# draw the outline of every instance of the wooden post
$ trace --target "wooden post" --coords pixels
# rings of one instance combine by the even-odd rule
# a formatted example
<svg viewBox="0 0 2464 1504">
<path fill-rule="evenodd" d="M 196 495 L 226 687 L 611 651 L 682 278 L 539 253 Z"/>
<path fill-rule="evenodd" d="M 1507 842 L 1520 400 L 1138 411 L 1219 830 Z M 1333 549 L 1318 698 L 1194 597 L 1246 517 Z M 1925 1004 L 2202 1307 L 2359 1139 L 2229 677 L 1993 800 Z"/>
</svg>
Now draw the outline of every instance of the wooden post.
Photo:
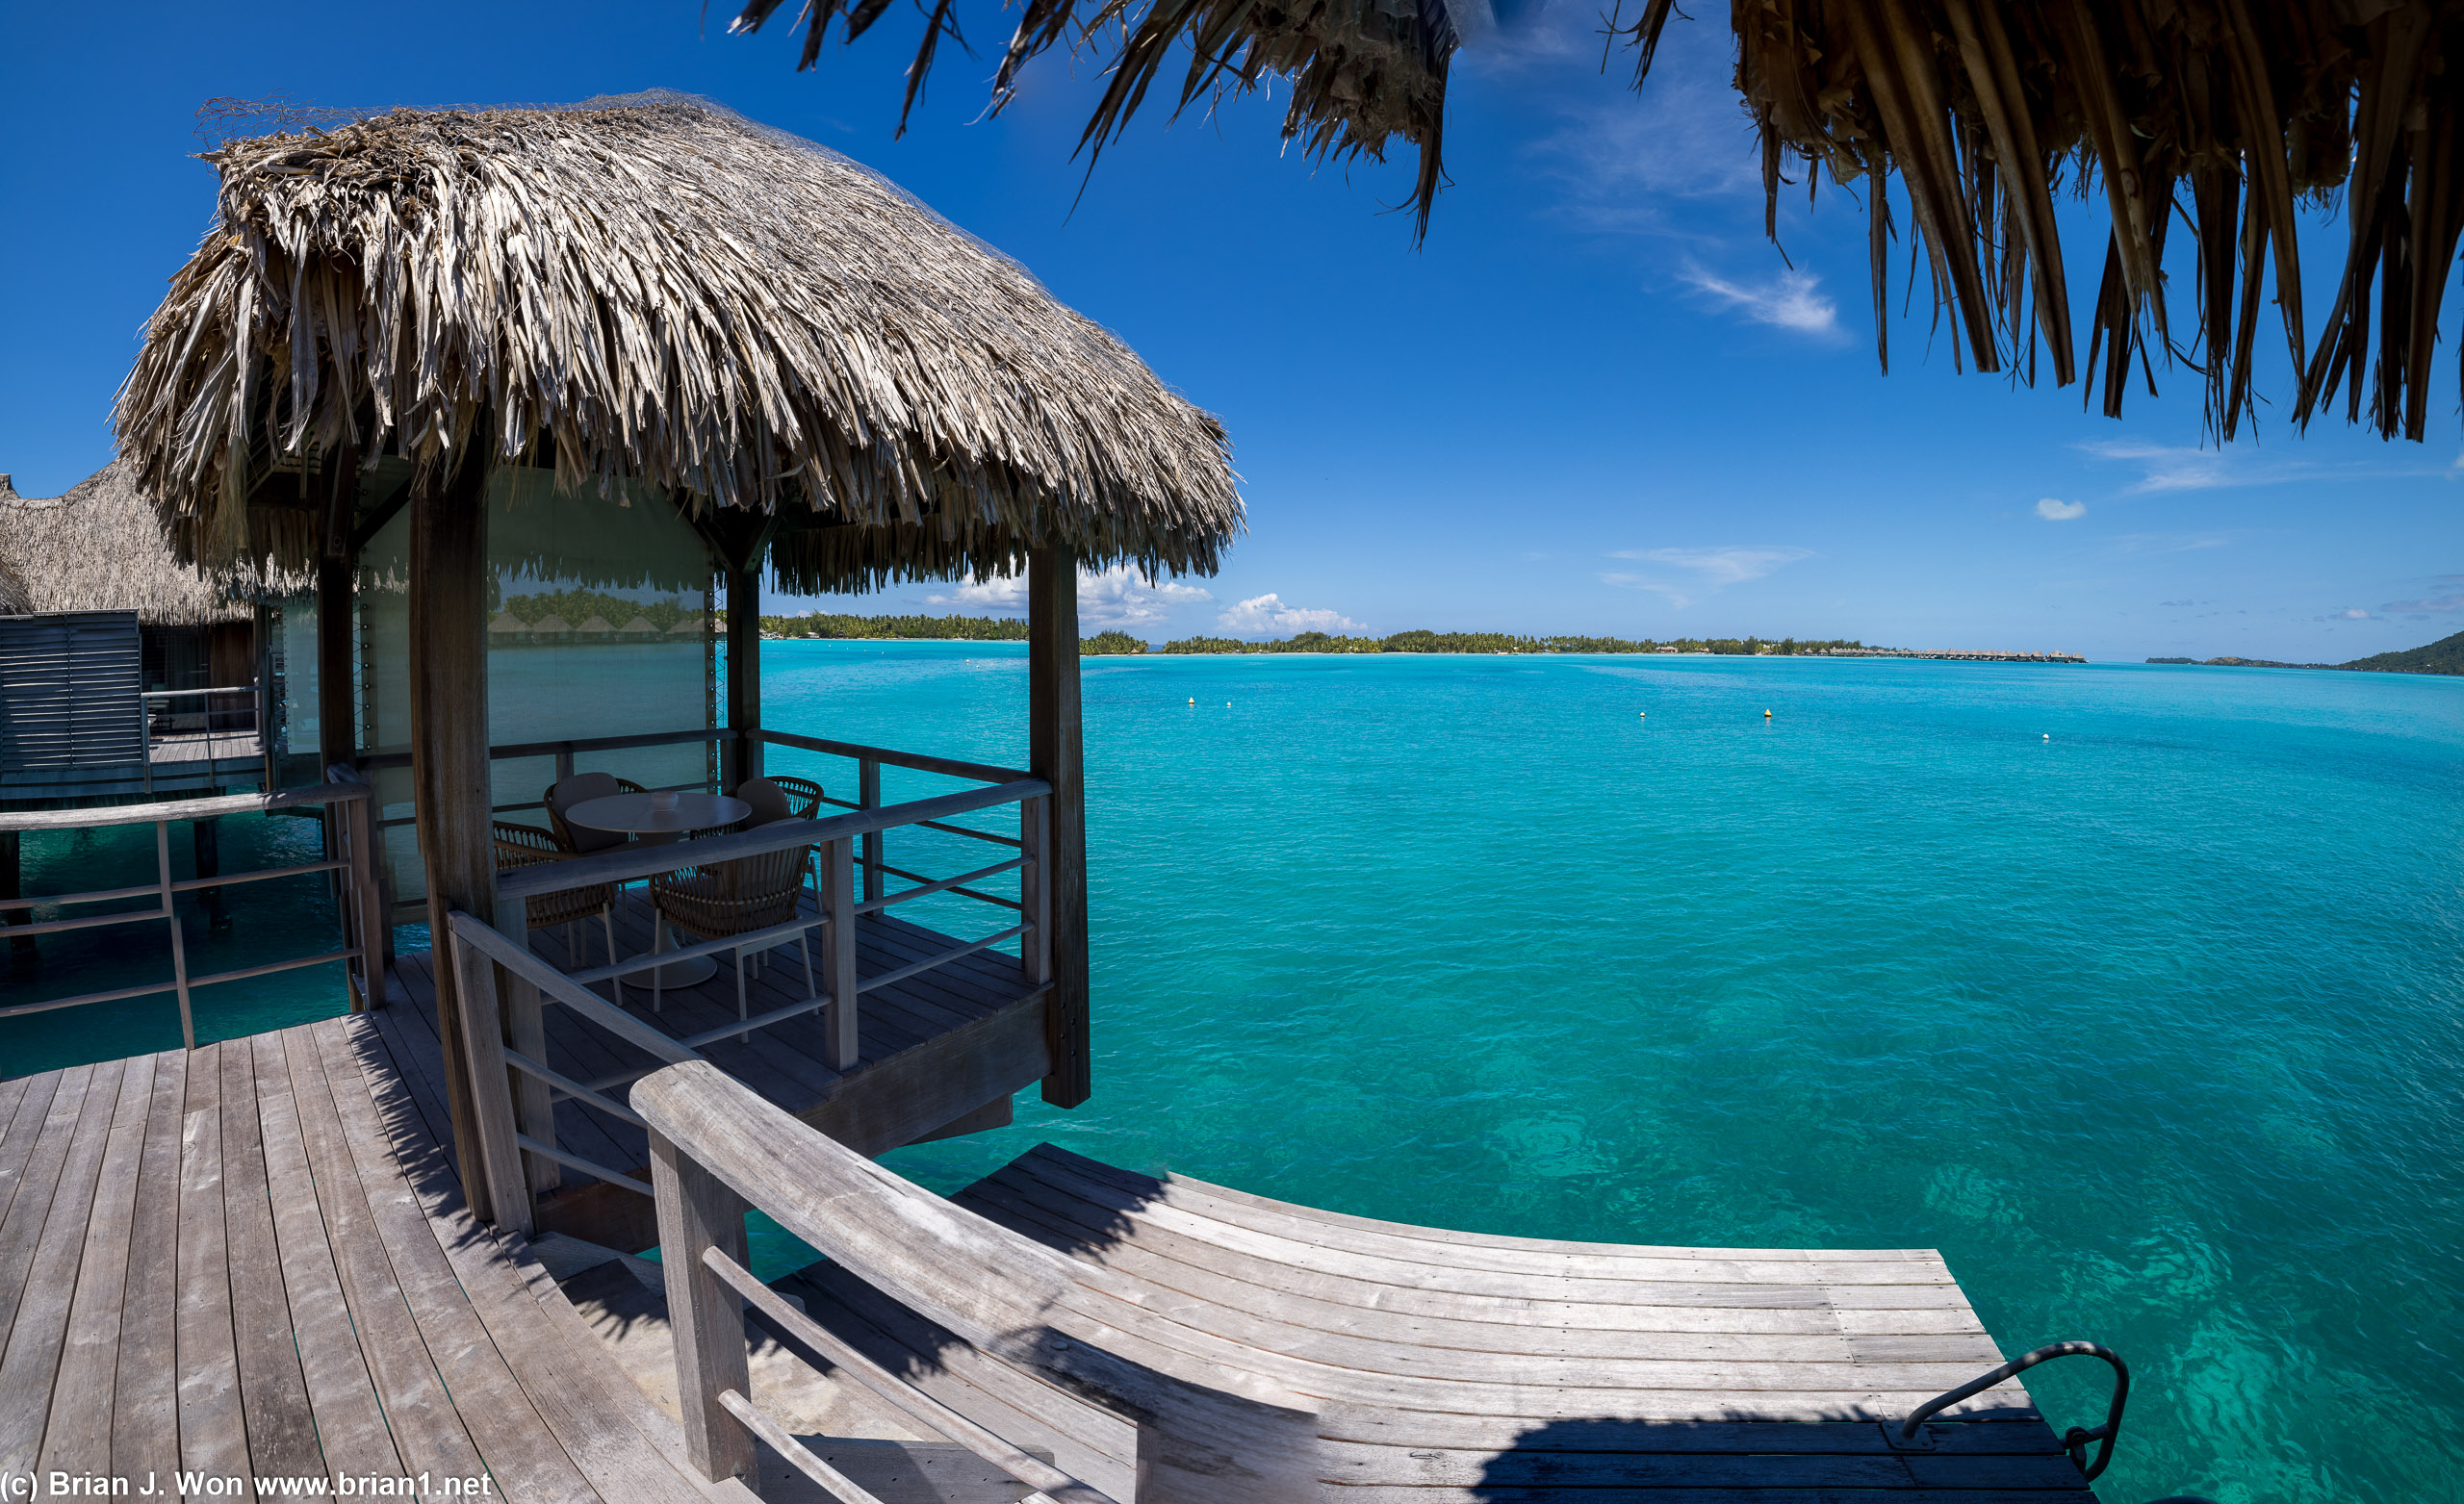
<svg viewBox="0 0 2464 1504">
<path fill-rule="evenodd" d="M 472 1111 L 477 1134 L 478 1177 L 487 1184 L 499 1225 L 526 1234 L 532 1229 L 532 1203 L 525 1185 L 512 1094 L 498 1005 L 497 966 L 483 951 L 448 929 L 438 931 L 449 949 L 451 972 L 458 985 L 463 1039 L 472 1066 Z M 464 1180 L 473 1180 L 472 1140 L 464 1140 L 458 1150 Z"/>
<path fill-rule="evenodd" d="M 13 900 L 23 897 L 21 889 L 21 848 L 19 831 L 0 831 L 0 899 Z M 33 918 L 31 910 L 26 908 L 0 909 L 0 924 L 13 927 L 30 924 Z M 13 956 L 33 954 L 36 949 L 36 940 L 26 936 L 11 936 L 10 948 Z"/>
<path fill-rule="evenodd" d="M 884 881 L 885 833 L 876 829 L 862 836 L 863 900 L 870 903 L 883 897 Z M 881 764 L 878 758 L 867 756 L 859 759 L 860 777 L 860 807 L 866 809 L 882 808 Z"/>
<path fill-rule="evenodd" d="M 726 726 L 741 733 L 728 743 L 723 766 L 728 788 L 763 774 L 763 745 L 760 740 L 759 650 L 760 574 L 778 520 L 776 514 L 734 508 L 710 508 L 696 517 L 686 498 L 680 497 L 679 501 L 708 546 L 726 584 L 725 660 L 728 694 Z"/>
<path fill-rule="evenodd" d="M 192 1051 L 197 1048 L 185 956 L 185 941 L 177 909 L 169 853 L 168 821 L 155 821 L 158 880 L 160 892 L 161 917 L 167 921 L 173 967 L 174 985 L 185 1049 Z"/>
<path fill-rule="evenodd" d="M 1046 1032 L 1053 1070 L 1042 1082 L 1043 1100 L 1058 1107 L 1076 1107 L 1091 1095 L 1084 803 L 1080 701 L 1076 552 L 1066 546 L 1031 549 L 1029 569 L 1031 769 L 1051 785 L 1045 828 L 1042 904 L 1049 915 L 1046 948 L 1053 984 L 1045 1005 Z"/>
<path fill-rule="evenodd" d="M 717 1396 L 729 1389 L 750 1399 L 749 1366 L 741 1298 L 704 1264 L 703 1252 L 713 1247 L 739 1264 L 746 1262 L 743 1201 L 730 1188 L 654 1129 L 649 1135 L 653 1183 L 678 1383 L 678 1396 L 688 1459 L 708 1482 L 756 1477 L 757 1461 L 750 1435 L 721 1405 Z"/>
<path fill-rule="evenodd" d="M 822 934 L 823 969 L 831 1001 L 826 1016 L 824 1063 L 835 1071 L 849 1071 L 857 1065 L 860 1051 L 855 918 L 853 840 L 843 838 L 826 843 L 822 848 L 820 905 L 827 922 Z"/>
<path fill-rule="evenodd" d="M 1047 800 L 1031 797 L 1020 803 L 1020 854 L 1025 863 L 1020 869 L 1021 921 L 1031 927 L 1021 941 L 1020 961 L 1030 986 L 1040 986 L 1051 981 L 1050 917 L 1047 902 L 1048 888 L 1044 865 L 1049 845 Z"/>
<path fill-rule="evenodd" d="M 484 610 L 489 581 L 484 497 L 490 464 L 484 450 L 494 442 L 492 418 L 483 408 L 472 424 L 463 449 L 423 467 L 412 481 L 408 578 L 409 614 L 408 676 L 417 835 L 424 871 L 430 933 L 440 939 L 449 932 L 448 915 L 457 909 L 491 924 L 496 912 L 487 726 L 487 674 Z M 435 971 L 438 1031 L 443 1051 L 449 1111 L 467 1203 L 475 1218 L 494 1222 L 499 1214 L 483 1173 L 456 976 L 449 965 Z"/>
<path fill-rule="evenodd" d="M 357 756 L 354 685 L 357 658 L 354 636 L 355 563 L 349 540 L 356 518 L 357 452 L 346 445 L 333 453 L 327 474 L 321 546 L 316 568 L 316 694 L 319 767 L 355 766 Z M 346 837 L 344 806 L 329 806 L 327 858 L 338 859 Z"/>
<path fill-rule="evenodd" d="M 727 727 L 740 733 L 728 743 L 727 763 L 730 789 L 764 774 L 763 745 L 759 738 L 761 715 L 759 671 L 759 568 L 757 563 L 748 568 L 731 568 L 727 574 L 726 632 Z"/>
<path fill-rule="evenodd" d="M 192 854 L 195 878 L 201 879 L 219 876 L 218 819 L 214 816 L 191 821 Z M 228 928 L 229 920 L 224 908 L 221 890 L 218 886 L 196 890 L 198 899 L 208 917 L 210 929 L 219 930 Z"/>
<path fill-rule="evenodd" d="M 373 794 L 340 805 L 347 824 L 347 842 L 352 864 L 349 874 L 348 896 L 354 907 L 362 956 L 362 1007 L 371 1009 L 387 1007 L 391 956 L 391 915 L 380 874 L 383 857 L 377 840 Z"/>
<path fill-rule="evenodd" d="M 317 574 L 317 696 L 321 766 L 356 762 L 356 714 L 353 687 L 355 670 L 353 565 L 350 560 L 326 557 L 319 560 Z"/>
</svg>

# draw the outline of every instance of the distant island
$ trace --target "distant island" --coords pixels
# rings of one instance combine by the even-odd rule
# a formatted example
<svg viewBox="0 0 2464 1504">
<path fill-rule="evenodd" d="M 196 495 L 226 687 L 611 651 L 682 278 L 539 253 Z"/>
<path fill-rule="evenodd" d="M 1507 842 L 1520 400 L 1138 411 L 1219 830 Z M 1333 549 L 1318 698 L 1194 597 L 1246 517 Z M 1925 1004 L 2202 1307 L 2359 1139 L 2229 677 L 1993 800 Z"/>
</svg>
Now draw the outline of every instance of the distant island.
<svg viewBox="0 0 2464 1504">
<path fill-rule="evenodd" d="M 759 619 L 764 638 L 875 639 L 1000 641 L 1027 641 L 1029 632 L 1025 620 L 988 617 L 906 615 L 862 616 L 832 613 L 809 613 L 796 616 L 764 616 Z"/>
<path fill-rule="evenodd" d="M 1664 640 L 1563 635 L 1540 637 L 1490 632 L 1439 632 L 1418 629 L 1378 637 L 1306 632 L 1282 640 L 1253 642 L 1226 637 L 1194 636 L 1153 646 L 1125 632 L 1111 629 L 1081 638 L 1082 655 L 1277 653 L 1483 653 L 1505 654 L 1578 653 L 1700 653 L 1723 655 L 1804 655 L 1835 650 L 1882 651 L 1857 641 L 1742 638 L 1686 638 Z M 763 637 L 777 639 L 1026 641 L 1029 632 L 1025 621 L 992 617 L 809 613 L 760 618 Z"/>
<path fill-rule="evenodd" d="M 1196 636 L 1165 643 L 1158 650 L 1164 654 L 1322 653 L 1629 654 L 1633 653 L 1702 653 L 1725 655 L 1794 655 L 1819 653 L 1835 649 L 1863 649 L 1864 644 L 1844 640 L 1815 640 L 1742 638 L 1643 640 L 1584 636 L 1533 636 L 1486 632 L 1438 632 L 1418 628 L 1382 637 L 1332 635 L 1314 631 L 1280 640 L 1256 642 L 1221 637 Z"/>
<path fill-rule="evenodd" d="M 2464 631 L 2414 650 L 2382 653 L 2339 664 L 2283 662 L 2225 656 L 2201 660 L 2185 657 L 2151 657 L 2144 661 L 2153 664 L 2237 667 L 2255 667 L 2464 676 Z"/>
</svg>

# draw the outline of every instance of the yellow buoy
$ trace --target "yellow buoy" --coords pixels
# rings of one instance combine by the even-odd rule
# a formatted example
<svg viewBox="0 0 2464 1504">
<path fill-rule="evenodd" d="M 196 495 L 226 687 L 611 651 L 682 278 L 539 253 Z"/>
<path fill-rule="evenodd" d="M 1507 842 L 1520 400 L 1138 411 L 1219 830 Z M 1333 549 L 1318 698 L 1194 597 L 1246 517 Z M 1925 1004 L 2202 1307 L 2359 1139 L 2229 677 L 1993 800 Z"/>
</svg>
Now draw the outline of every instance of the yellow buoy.
<svg viewBox="0 0 2464 1504">
<path fill-rule="evenodd" d="M 1191 697 L 1188 701 L 1188 705 L 1194 706 L 1195 702 L 1194 698 Z"/>
<path fill-rule="evenodd" d="M 1767 720 L 1772 718 L 1772 710 L 1766 709 L 1763 714 Z"/>
</svg>

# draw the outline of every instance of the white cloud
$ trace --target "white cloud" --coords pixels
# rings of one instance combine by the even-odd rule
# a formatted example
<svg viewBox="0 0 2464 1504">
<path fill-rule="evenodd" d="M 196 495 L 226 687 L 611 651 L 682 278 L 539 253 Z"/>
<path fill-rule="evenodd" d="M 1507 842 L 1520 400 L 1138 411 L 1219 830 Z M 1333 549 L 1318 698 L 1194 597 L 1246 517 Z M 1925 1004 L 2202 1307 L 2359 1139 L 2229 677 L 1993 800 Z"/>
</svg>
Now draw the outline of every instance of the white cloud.
<svg viewBox="0 0 2464 1504">
<path fill-rule="evenodd" d="M 1366 630 L 1365 625 L 1331 609 L 1295 607 L 1282 602 L 1277 592 L 1245 599 L 1218 615 L 1218 627 L 1234 632 L 1291 635 L 1308 631 L 1334 633 L 1356 633 Z"/>
<path fill-rule="evenodd" d="M 2386 602 L 2379 608 L 2382 612 L 2422 614 L 2464 611 L 2464 594 Z"/>
<path fill-rule="evenodd" d="M 2361 461 L 2331 465 L 2286 455 L 2262 455 L 2245 445 L 2222 449 L 2162 445 L 2136 439 L 2085 441 L 2074 447 L 2100 458 L 2137 464 L 2142 476 L 2124 490 L 2138 494 L 2274 485 L 2304 481 L 2341 481 L 2451 475 L 2456 472 L 2416 464 Z"/>
<path fill-rule="evenodd" d="M 1118 629 L 1133 632 L 1165 625 L 1173 607 L 1214 599 L 1206 589 L 1168 580 L 1149 581 L 1123 564 L 1099 573 L 1080 571 L 1078 585 L 1078 607 L 1081 629 L 1095 631 Z M 950 593 L 927 596 L 927 603 L 1000 615 L 1021 615 L 1027 611 L 1026 581 L 1022 575 L 1000 575 L 985 582 L 964 581 Z"/>
<path fill-rule="evenodd" d="M 987 581 L 963 581 L 950 594 L 932 594 L 924 599 L 933 605 L 961 606 L 996 615 L 1018 615 L 1027 612 L 1026 581 L 1023 575 L 997 575 Z"/>
<path fill-rule="evenodd" d="M 1081 574 L 1079 592 L 1081 625 L 1098 630 L 1116 629 L 1132 631 L 1163 625 L 1173 607 L 1213 600 L 1212 593 L 1202 588 L 1168 580 L 1147 581 L 1126 566 L 1116 566 L 1099 574 Z"/>
<path fill-rule="evenodd" d="M 1810 550 L 1784 547 L 1725 547 L 1706 548 L 1666 548 L 1618 551 L 1612 557 L 1670 567 L 1691 573 L 1696 579 L 1681 588 L 1647 575 L 1623 572 L 1603 573 L 1600 577 L 1604 583 L 1659 593 L 1680 608 L 1691 603 L 1694 591 L 1707 593 L 1767 575 L 1787 564 L 1810 556 Z"/>
<path fill-rule="evenodd" d="M 1739 313 L 1749 320 L 1826 339 L 1840 336 L 1836 303 L 1817 292 L 1820 276 L 1809 271 L 1783 269 L 1761 284 L 1748 284 L 1728 280 L 1688 261 L 1679 274 L 1685 283 L 1716 301 L 1721 307 Z"/>
<path fill-rule="evenodd" d="M 2085 502 L 2067 502 L 2052 497 L 2045 497 L 2038 500 L 2035 505 L 2035 512 L 2040 518 L 2049 521 L 2067 521 L 2079 519 L 2087 513 Z"/>
<path fill-rule="evenodd" d="M 2364 609 L 2358 608 L 2351 608 L 2340 613 L 2340 619 L 2347 620 L 2372 620 L 2372 613 Z"/>
</svg>

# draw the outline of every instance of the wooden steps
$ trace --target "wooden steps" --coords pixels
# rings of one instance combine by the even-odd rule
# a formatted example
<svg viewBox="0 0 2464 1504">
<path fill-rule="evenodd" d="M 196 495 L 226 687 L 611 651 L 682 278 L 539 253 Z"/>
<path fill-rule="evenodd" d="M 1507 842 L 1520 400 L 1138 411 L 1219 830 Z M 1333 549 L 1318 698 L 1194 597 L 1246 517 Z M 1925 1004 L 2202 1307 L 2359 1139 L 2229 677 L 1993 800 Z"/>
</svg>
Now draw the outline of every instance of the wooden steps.
<svg viewBox="0 0 2464 1504">
<path fill-rule="evenodd" d="M 2092 1501 L 2093 1496 L 2016 1382 L 1956 1406 L 1911 1449 L 1893 1443 L 1886 1424 L 2002 1360 L 1936 1252 L 1667 1248 L 1492 1236 L 1387 1223 L 1298 1207 L 1176 1177 L 1146 1178 L 1044 1145 L 961 1193 L 956 1205 L 1047 1250 L 1108 1271 L 1188 1356 L 1252 1373 L 1316 1403 L 1321 1489 L 1361 1502 L 1549 1501 L 1794 1504 L 1904 1491 L 1950 1501 Z M 1018 1443 L 1049 1448 L 1061 1466 L 1120 1499 L 1132 1497 L 1136 1441 L 1130 1423 L 905 1309 L 839 1263 L 821 1262 L 782 1283 L 821 1324 L 930 1394 Z"/>
</svg>

